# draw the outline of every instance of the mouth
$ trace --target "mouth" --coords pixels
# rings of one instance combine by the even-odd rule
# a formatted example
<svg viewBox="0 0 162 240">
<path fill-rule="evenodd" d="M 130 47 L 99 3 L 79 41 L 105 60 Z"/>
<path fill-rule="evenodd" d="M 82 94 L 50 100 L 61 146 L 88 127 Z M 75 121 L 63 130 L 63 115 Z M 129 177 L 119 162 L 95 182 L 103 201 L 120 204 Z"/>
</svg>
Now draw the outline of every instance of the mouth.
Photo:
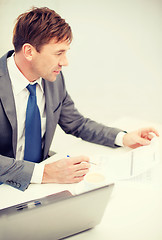
<svg viewBox="0 0 162 240">
<path fill-rule="evenodd" d="M 56 71 L 53 72 L 58 75 L 59 74 L 61 70 L 58 70 Z"/>
</svg>

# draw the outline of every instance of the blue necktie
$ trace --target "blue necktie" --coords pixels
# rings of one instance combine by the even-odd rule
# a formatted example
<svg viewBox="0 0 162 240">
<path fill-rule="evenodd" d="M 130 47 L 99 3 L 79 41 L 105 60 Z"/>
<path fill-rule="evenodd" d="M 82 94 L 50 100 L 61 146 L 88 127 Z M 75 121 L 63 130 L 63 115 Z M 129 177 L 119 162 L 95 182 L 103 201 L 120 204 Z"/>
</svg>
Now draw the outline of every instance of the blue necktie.
<svg viewBox="0 0 162 240">
<path fill-rule="evenodd" d="M 39 162 L 42 160 L 42 151 L 41 132 L 41 122 L 39 109 L 37 105 L 36 90 L 36 84 L 32 85 L 29 84 L 27 87 L 30 93 L 28 100 L 26 112 L 25 131 L 25 141 L 24 160 L 25 160 L 38 163 Z"/>
</svg>

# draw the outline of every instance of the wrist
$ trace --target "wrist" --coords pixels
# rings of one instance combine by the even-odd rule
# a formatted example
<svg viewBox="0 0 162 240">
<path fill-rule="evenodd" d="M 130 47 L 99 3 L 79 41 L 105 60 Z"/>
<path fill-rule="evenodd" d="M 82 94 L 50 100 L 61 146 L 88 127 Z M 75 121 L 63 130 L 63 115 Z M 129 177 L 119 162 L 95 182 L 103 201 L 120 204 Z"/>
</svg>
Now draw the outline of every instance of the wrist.
<svg viewBox="0 0 162 240">
<path fill-rule="evenodd" d="M 42 183 L 57 183 L 56 175 L 56 171 L 54 165 L 54 163 L 50 164 L 45 164 L 44 166 L 44 170 L 42 179 Z"/>
<path fill-rule="evenodd" d="M 49 168 L 48 164 L 45 164 L 44 167 L 43 175 L 42 179 L 42 183 L 48 183 L 49 181 Z"/>
</svg>

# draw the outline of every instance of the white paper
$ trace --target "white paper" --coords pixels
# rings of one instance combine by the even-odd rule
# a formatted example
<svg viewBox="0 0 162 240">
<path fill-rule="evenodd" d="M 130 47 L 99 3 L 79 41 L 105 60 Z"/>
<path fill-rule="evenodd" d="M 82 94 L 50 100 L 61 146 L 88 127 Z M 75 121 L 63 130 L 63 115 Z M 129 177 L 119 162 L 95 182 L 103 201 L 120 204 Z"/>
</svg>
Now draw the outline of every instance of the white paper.
<svg viewBox="0 0 162 240">
<path fill-rule="evenodd" d="M 138 177 L 138 182 L 139 180 L 139 175 L 141 178 L 143 174 L 143 180 L 147 177 L 151 178 L 151 170 L 157 166 L 160 162 L 159 143 L 158 137 L 157 139 L 155 136 L 153 140 L 152 140 L 150 145 L 140 147 L 123 154 L 116 156 L 104 156 L 106 155 L 102 156 L 103 155 L 93 157 L 93 160 L 96 165 L 92 165 L 90 171 L 98 171 L 103 173 L 106 177 L 108 182 L 130 179 L 136 179 L 137 175 Z"/>
</svg>

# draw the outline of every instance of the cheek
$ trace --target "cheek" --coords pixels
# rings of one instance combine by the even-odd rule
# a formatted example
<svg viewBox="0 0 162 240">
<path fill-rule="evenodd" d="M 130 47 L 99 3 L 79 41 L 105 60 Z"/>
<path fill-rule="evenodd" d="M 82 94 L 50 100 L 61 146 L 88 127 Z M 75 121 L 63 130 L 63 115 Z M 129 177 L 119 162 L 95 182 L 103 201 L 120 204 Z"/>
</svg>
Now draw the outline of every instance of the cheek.
<svg viewBox="0 0 162 240">
<path fill-rule="evenodd" d="M 54 55 L 44 54 L 38 56 L 34 59 L 33 60 L 33 69 L 37 71 L 38 73 L 49 74 L 51 73 L 57 68 L 58 64 L 58 60 Z"/>
<path fill-rule="evenodd" d="M 49 64 L 48 60 L 44 59 L 42 59 L 38 61 L 37 60 L 36 67 L 39 72 L 44 72 L 49 70 Z"/>
<path fill-rule="evenodd" d="M 57 61 L 55 57 L 53 56 L 47 56 L 49 57 L 45 57 L 43 58 L 41 64 L 43 68 L 45 65 L 48 69 L 52 69 L 56 67 L 54 66 L 57 66 Z"/>
</svg>

